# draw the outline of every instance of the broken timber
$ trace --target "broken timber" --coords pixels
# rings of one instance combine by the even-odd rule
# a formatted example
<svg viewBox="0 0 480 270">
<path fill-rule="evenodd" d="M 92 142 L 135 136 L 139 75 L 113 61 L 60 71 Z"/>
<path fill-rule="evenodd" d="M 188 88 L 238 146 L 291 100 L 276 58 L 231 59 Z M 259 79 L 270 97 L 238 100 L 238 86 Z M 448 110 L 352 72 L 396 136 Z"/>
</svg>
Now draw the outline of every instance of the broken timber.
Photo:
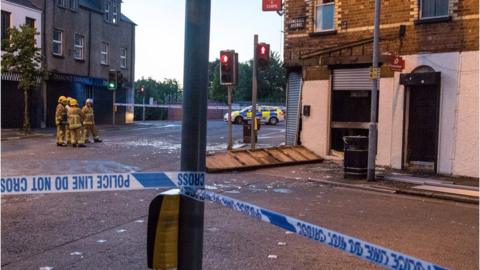
<svg viewBox="0 0 480 270">
<path fill-rule="evenodd" d="M 275 147 L 252 150 L 248 149 L 232 150 L 232 151 L 209 154 L 207 156 L 206 162 L 207 172 L 211 173 L 236 170 L 248 170 L 266 167 L 271 167 L 287 165 L 293 165 L 319 162 L 323 161 L 323 159 L 303 146 L 284 146 L 280 147 Z"/>
</svg>

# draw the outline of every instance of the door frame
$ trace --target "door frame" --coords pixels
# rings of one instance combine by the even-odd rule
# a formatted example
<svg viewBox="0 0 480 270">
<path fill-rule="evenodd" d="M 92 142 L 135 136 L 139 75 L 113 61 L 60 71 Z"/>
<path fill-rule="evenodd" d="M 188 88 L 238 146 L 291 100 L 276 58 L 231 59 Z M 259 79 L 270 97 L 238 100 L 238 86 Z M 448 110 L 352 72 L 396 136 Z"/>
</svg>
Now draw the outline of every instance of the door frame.
<svg viewBox="0 0 480 270">
<path fill-rule="evenodd" d="M 436 114 L 435 139 L 435 151 L 433 165 L 433 171 L 436 175 L 438 171 L 439 147 L 440 117 L 441 95 L 442 97 L 441 79 L 441 72 L 435 72 L 430 66 L 419 66 L 412 71 L 412 73 L 401 74 L 400 79 L 400 84 L 404 85 L 404 103 L 403 118 L 402 151 L 402 170 L 408 169 L 410 164 L 407 159 L 408 143 L 409 119 L 410 93 L 413 87 L 430 86 L 434 87 L 438 95 L 435 106 L 436 108 Z M 425 70 L 429 70 L 426 73 Z"/>
</svg>

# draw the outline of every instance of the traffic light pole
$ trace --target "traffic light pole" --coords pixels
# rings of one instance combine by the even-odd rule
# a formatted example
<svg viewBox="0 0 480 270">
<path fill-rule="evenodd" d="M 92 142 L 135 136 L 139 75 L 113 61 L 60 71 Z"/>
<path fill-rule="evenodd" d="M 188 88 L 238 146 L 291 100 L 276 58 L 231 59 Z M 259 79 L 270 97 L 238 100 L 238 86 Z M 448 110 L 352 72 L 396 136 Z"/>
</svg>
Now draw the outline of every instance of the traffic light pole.
<svg viewBox="0 0 480 270">
<path fill-rule="evenodd" d="M 145 121 L 145 111 L 146 113 L 145 104 L 145 96 L 143 93 L 142 102 L 142 106 L 143 104 L 142 109 L 142 121 Z"/>
<path fill-rule="evenodd" d="M 116 90 L 111 91 L 113 92 L 112 105 L 112 125 L 115 126 L 116 118 L 116 104 L 115 106 L 116 100 Z"/>
<path fill-rule="evenodd" d="M 207 111 L 209 45 L 211 0 L 186 0 L 185 19 L 184 64 L 184 88 L 181 157 L 181 171 L 205 171 Z M 203 241 L 204 213 L 204 203 L 182 195 L 180 204 L 179 229 L 178 270 L 197 270 L 202 269 Z"/>
<path fill-rule="evenodd" d="M 231 117 L 232 109 L 232 94 L 233 86 L 229 85 L 228 88 L 228 119 L 227 117 L 228 125 L 228 139 L 227 144 L 228 142 L 227 150 L 232 150 L 233 146 L 232 124 L 232 115 Z"/>
<path fill-rule="evenodd" d="M 251 132 L 251 149 L 255 149 L 255 143 L 256 145 L 255 139 L 256 129 L 255 131 L 256 123 L 256 115 L 257 93 L 257 61 L 258 59 L 257 54 L 258 36 L 256 33 L 254 36 L 254 55 L 252 68 L 253 72 L 252 77 L 252 111 Z"/>
<path fill-rule="evenodd" d="M 367 177 L 368 181 L 375 181 L 375 175 L 377 144 L 377 113 L 378 91 L 378 77 L 374 77 L 372 82 L 371 101 L 371 115 L 369 129 L 369 141 L 368 154 Z M 373 57 L 372 62 L 373 69 L 378 69 L 379 63 L 379 31 L 380 9 L 381 7 L 380 0 L 375 0 L 375 9 L 374 26 L 373 49 Z"/>
</svg>

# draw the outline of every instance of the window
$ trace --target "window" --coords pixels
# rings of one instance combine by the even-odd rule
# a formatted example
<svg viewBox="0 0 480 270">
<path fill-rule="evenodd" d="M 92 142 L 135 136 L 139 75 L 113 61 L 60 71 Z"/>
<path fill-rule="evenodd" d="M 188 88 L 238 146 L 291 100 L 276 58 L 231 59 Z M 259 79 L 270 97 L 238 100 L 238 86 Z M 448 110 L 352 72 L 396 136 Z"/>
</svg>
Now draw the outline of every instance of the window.
<svg viewBox="0 0 480 270">
<path fill-rule="evenodd" d="M 421 18 L 430 18 L 441 17 L 445 17 L 449 16 L 449 0 L 420 0 L 420 6 Z"/>
<path fill-rule="evenodd" d="M 117 3 L 113 3 L 112 19 L 113 24 L 114 23 L 117 23 L 118 11 L 118 5 Z"/>
<path fill-rule="evenodd" d="M 62 56 L 63 54 L 63 31 L 56 29 L 55 28 L 53 32 L 53 36 L 52 53 L 55 55 Z"/>
<path fill-rule="evenodd" d="M 316 14 L 315 31 L 325 31 L 334 30 L 334 18 L 335 8 L 334 1 L 332 0 L 317 0 L 316 10 Z"/>
<path fill-rule="evenodd" d="M 105 3 L 105 7 L 104 11 L 105 15 L 105 19 L 108 23 L 110 20 L 110 2 L 106 1 Z"/>
<path fill-rule="evenodd" d="M 127 67 L 127 49 L 125 48 L 121 48 L 120 61 L 120 67 L 126 69 Z"/>
<path fill-rule="evenodd" d="M 109 48 L 109 44 L 105 42 L 102 42 L 101 51 L 101 56 L 100 63 L 104 65 L 108 65 L 108 58 Z"/>
<path fill-rule="evenodd" d="M 74 58 L 78 60 L 83 60 L 84 58 L 84 36 L 83 36 L 79 34 L 75 34 L 74 37 Z"/>
<path fill-rule="evenodd" d="M 28 17 L 26 17 L 25 24 L 33 28 L 35 28 L 35 19 Z"/>
<path fill-rule="evenodd" d="M 76 10 L 77 8 L 77 0 L 68 0 L 69 2 L 69 8 L 72 10 Z"/>
<path fill-rule="evenodd" d="M 8 44 L 9 37 L 8 30 L 10 27 L 10 17 L 11 13 L 1 10 L 1 34 L 2 48 L 6 45 Z"/>
<path fill-rule="evenodd" d="M 68 0 L 57 0 L 57 6 L 65 8 L 66 6 L 66 1 Z"/>
</svg>

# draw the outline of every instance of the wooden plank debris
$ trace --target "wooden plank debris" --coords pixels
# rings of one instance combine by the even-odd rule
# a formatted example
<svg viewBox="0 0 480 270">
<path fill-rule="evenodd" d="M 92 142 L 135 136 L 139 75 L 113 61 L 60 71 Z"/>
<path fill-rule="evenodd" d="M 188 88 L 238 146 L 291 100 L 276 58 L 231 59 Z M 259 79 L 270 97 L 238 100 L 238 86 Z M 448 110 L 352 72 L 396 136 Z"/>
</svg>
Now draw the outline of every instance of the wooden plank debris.
<svg viewBox="0 0 480 270">
<path fill-rule="evenodd" d="M 283 146 L 281 147 L 277 147 L 258 149 L 253 150 L 247 149 L 231 150 L 233 151 L 212 153 L 207 155 L 206 164 L 208 173 L 238 170 L 248 170 L 267 167 L 302 164 L 309 163 L 320 162 L 324 160 L 322 158 L 306 148 L 302 146 Z"/>
</svg>

